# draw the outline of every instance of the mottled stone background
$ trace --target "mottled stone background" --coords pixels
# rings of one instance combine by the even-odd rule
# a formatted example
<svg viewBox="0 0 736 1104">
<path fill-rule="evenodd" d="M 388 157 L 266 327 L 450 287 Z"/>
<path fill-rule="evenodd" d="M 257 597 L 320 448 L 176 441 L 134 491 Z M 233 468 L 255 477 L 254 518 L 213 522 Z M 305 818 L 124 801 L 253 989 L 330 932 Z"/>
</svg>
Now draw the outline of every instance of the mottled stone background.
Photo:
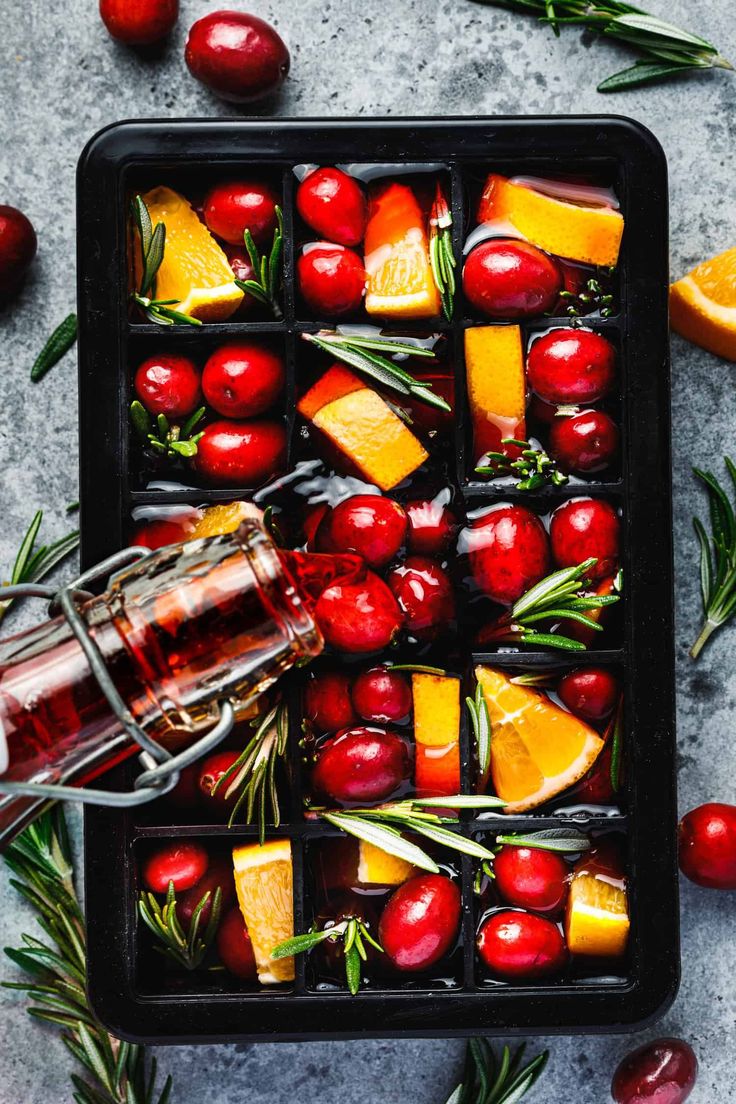
<svg viewBox="0 0 736 1104">
<path fill-rule="evenodd" d="M 616 112 L 637 117 L 652 129 L 665 147 L 671 171 L 672 271 L 678 276 L 699 259 L 736 243 L 736 187 L 732 153 L 736 136 L 736 77 L 721 72 L 607 98 L 595 93 L 595 83 L 625 60 L 615 45 L 593 45 L 573 29 L 559 40 L 530 20 L 465 0 L 383 0 L 297 0 L 284 4 L 248 0 L 246 7 L 277 24 L 292 51 L 292 75 L 278 103 L 269 109 L 284 115 L 409 115 Z M 181 55 L 187 26 L 216 3 L 182 0 L 181 24 L 161 59 L 144 59 L 110 41 L 98 18 L 96 1 L 0 0 L 0 200 L 24 208 L 38 229 L 41 247 L 32 278 L 13 309 L 0 313 L 0 458 L 2 466 L 0 568 L 7 571 L 20 535 L 37 507 L 45 509 L 44 535 L 54 538 L 67 527 L 63 506 L 77 497 L 76 375 L 73 354 L 39 387 L 28 383 L 29 366 L 51 326 L 74 308 L 74 174 L 78 154 L 89 136 L 109 122 L 134 117 L 226 115 L 229 111 L 189 77 Z M 673 340 L 675 496 L 680 803 L 683 810 L 713 797 L 734 801 L 734 680 L 732 658 L 736 628 L 721 635 L 695 669 L 685 655 L 699 615 L 692 513 L 703 506 L 690 471 L 692 462 L 720 468 L 723 451 L 734 448 L 736 416 L 732 366 Z M 177 1076 L 176 1101 L 286 1104 L 297 1096 L 304 1104 L 441 1102 L 455 1081 L 462 1043 L 385 1041 L 167 1049 L 160 1053 L 161 1064 Z M 701 892 L 683 884 L 683 982 L 680 996 L 660 1028 L 691 1040 L 703 1067 L 693 1104 L 723 1104 L 733 1098 L 735 955 L 733 896 Z M 71 1061 L 56 1037 L 28 1020 L 16 993 L 1 995 L 0 1103 L 49 1104 L 70 1099 L 67 1076 Z M 533 1097 L 549 1104 L 606 1102 L 611 1070 L 632 1039 L 579 1037 L 551 1040 L 551 1070 Z M 731 1 L 647 0 L 652 10 L 716 41 L 727 56 L 736 57 L 736 28 Z M 1 873 L 0 943 L 15 943 L 29 921 Z"/>
</svg>

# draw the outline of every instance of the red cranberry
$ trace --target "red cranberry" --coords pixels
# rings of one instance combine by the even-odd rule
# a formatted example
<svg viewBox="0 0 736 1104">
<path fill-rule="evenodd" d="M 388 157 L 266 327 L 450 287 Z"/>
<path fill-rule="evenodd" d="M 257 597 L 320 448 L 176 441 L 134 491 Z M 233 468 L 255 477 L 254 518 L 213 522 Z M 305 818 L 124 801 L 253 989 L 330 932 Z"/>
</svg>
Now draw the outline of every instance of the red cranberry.
<svg viewBox="0 0 736 1104">
<path fill-rule="evenodd" d="M 563 937 L 557 925 L 548 919 L 528 913 L 508 910 L 502 910 L 491 915 L 482 925 L 477 940 L 478 951 L 484 963 L 495 976 L 506 979 L 533 979 L 557 973 L 566 965 L 567 951 Z"/>
<path fill-rule="evenodd" d="M 552 258 L 527 242 L 503 239 L 489 239 L 476 246 L 466 259 L 463 274 L 464 294 L 475 309 L 492 318 L 525 318 L 552 310 L 562 285 L 560 271 Z"/>
<path fill-rule="evenodd" d="M 414 972 L 428 969 L 448 953 L 457 938 L 461 916 L 461 899 L 459 889 L 449 877 L 436 874 L 422 874 L 411 878 L 394 892 L 383 911 L 379 925 L 379 941 L 392 965 L 400 971 Z"/>
<path fill-rule="evenodd" d="M 402 624 L 401 612 L 394 596 L 386 584 L 370 570 L 362 580 L 351 583 L 332 585 L 323 592 L 315 606 L 315 617 L 327 644 L 341 651 L 357 654 L 380 650 L 392 643 Z"/>
<path fill-rule="evenodd" d="M 222 420 L 207 425 L 199 442 L 195 465 L 197 471 L 211 481 L 251 487 L 258 486 L 283 469 L 286 457 L 286 430 L 281 422 L 264 420 L 240 422 Z"/>
<path fill-rule="evenodd" d="M 215 751 L 216 752 L 204 759 L 200 766 L 198 782 L 199 788 L 207 803 L 208 809 L 214 807 L 223 813 L 234 801 L 236 796 L 226 797 L 227 784 L 220 786 L 216 793 L 212 792 L 219 781 L 233 765 L 239 757 L 239 752 L 234 750 Z"/>
<path fill-rule="evenodd" d="M 178 510 L 175 514 L 145 522 L 136 528 L 131 538 L 130 545 L 141 545 L 153 550 L 187 540 L 201 515 L 200 511 L 194 507 L 186 507 Z"/>
<path fill-rule="evenodd" d="M 209 921 L 216 891 L 219 887 L 221 894 L 221 912 L 224 912 L 235 898 L 235 890 L 232 863 L 223 858 L 214 858 L 206 873 L 196 884 L 177 899 L 176 914 L 185 931 L 188 932 L 193 914 L 205 894 L 209 891 L 210 897 L 200 912 L 199 927 L 200 933 Z"/>
<path fill-rule="evenodd" d="M 290 58 L 286 45 L 272 26 L 257 16 L 237 11 L 222 10 L 209 13 L 192 25 L 186 45 L 185 60 L 192 75 L 224 99 L 238 103 L 248 103 L 266 96 L 279 88 L 289 72 Z"/>
<path fill-rule="evenodd" d="M 115 39 L 127 45 L 147 45 L 157 42 L 167 36 L 176 24 L 179 12 L 179 0 L 100 0 L 99 7 L 101 17 L 110 35 Z"/>
<path fill-rule="evenodd" d="M 0 205 L 0 295 L 14 293 L 19 287 L 37 251 L 37 239 L 33 226 L 27 217 L 19 210 L 11 206 Z"/>
<path fill-rule="evenodd" d="M 345 246 L 356 246 L 363 240 L 367 221 L 367 203 L 363 190 L 355 179 L 336 168 L 327 167 L 316 169 L 300 182 L 296 195 L 296 205 L 301 218 L 322 237 Z"/>
<path fill-rule="evenodd" d="M 360 555 L 370 567 L 377 568 L 383 567 L 393 560 L 404 542 L 407 530 L 407 516 L 402 507 L 390 498 L 373 494 L 357 495 L 340 503 L 328 514 L 320 527 L 316 538 L 317 550 L 321 552 L 354 552 Z"/>
<path fill-rule="evenodd" d="M 611 390 L 615 381 L 615 350 L 609 341 L 600 334 L 585 329 L 562 328 L 551 331 L 534 341 L 529 350 L 527 362 L 527 376 L 529 384 L 539 397 L 549 403 L 560 405 L 596 403 Z"/>
<path fill-rule="evenodd" d="M 611 777 L 612 757 L 612 740 L 609 738 L 590 771 L 583 778 L 569 793 L 571 798 L 577 803 L 591 805 L 601 805 L 613 802 L 616 797 Z"/>
<path fill-rule="evenodd" d="M 377 914 L 370 900 L 366 896 L 351 892 L 345 892 L 330 901 L 317 917 L 317 928 L 321 930 L 334 927 L 344 921 L 355 918 L 361 920 L 367 927 L 374 939 L 377 938 Z M 344 983 L 345 974 L 344 957 L 344 942 L 340 939 L 333 941 L 328 939 L 319 945 L 320 955 L 329 974 Z M 371 964 L 377 960 L 378 953 L 370 944 L 366 943 L 367 964 Z"/>
<path fill-rule="evenodd" d="M 556 417 L 552 423 L 549 439 L 550 453 L 564 471 L 586 474 L 600 471 L 610 466 L 618 453 L 619 433 L 617 426 L 606 413 L 595 410 L 587 410 L 568 416 Z"/>
<path fill-rule="evenodd" d="M 352 690 L 352 700 L 356 710 L 363 719 L 380 723 L 389 723 L 401 721 L 411 713 L 413 700 L 410 686 L 406 678 L 399 672 L 384 666 L 377 666 L 362 672 L 355 680 Z"/>
<path fill-rule="evenodd" d="M 421 556 L 409 556 L 401 565 L 392 569 L 388 577 L 388 583 L 397 599 L 404 616 L 404 624 L 408 631 L 420 637 L 430 637 L 445 628 L 455 617 L 455 602 L 452 584 L 447 572 L 434 560 Z"/>
<path fill-rule="evenodd" d="M 684 816 L 679 826 L 679 855 L 680 869 L 694 883 L 707 888 L 736 890 L 736 806 L 723 803 L 706 803 L 692 810 Z"/>
<path fill-rule="evenodd" d="M 143 864 L 142 877 L 145 885 L 153 893 L 166 894 L 170 882 L 174 882 L 174 889 L 178 893 L 189 889 L 198 883 L 208 869 L 209 859 L 206 849 L 200 844 L 191 840 L 174 840 L 163 845 L 150 854 Z"/>
<path fill-rule="evenodd" d="M 307 682 L 304 689 L 303 706 L 305 719 L 320 733 L 333 732 L 350 726 L 359 719 L 352 702 L 350 678 L 345 673 L 337 671 L 325 671 L 314 675 Z"/>
<path fill-rule="evenodd" d="M 193 361 L 186 357 L 173 354 L 163 354 L 148 358 L 139 365 L 134 378 L 134 389 L 138 398 L 148 411 L 155 416 L 162 413 L 170 420 L 182 419 L 192 413 L 199 403 L 201 398 L 199 373 Z"/>
<path fill-rule="evenodd" d="M 563 704 L 574 714 L 584 720 L 595 723 L 604 720 L 612 713 L 617 703 L 620 691 L 619 681 L 609 669 L 596 667 L 581 667 L 567 673 L 561 678 L 557 688 L 557 692 Z"/>
<path fill-rule="evenodd" d="M 548 535 L 538 517 L 526 507 L 515 505 L 501 505 L 473 521 L 463 535 L 469 556 L 470 568 L 473 578 L 481 590 L 493 600 L 503 605 L 512 605 L 518 598 L 547 574 L 550 566 Z"/>
<path fill-rule="evenodd" d="M 269 243 L 277 224 L 275 207 L 279 202 L 279 196 L 270 186 L 258 181 L 238 180 L 217 184 L 208 192 L 203 205 L 205 223 L 211 232 L 229 244 L 239 246 L 243 245 L 245 229 L 249 230 L 256 244 L 265 245 Z"/>
<path fill-rule="evenodd" d="M 588 579 L 597 580 L 616 572 L 619 556 L 620 523 L 616 511 L 609 503 L 602 500 L 589 498 L 575 498 L 566 502 L 553 513 L 550 525 L 550 537 L 553 557 L 560 568 L 574 566 L 591 557 L 595 557 L 598 561 L 588 573 Z"/>
<path fill-rule="evenodd" d="M 315 792 L 340 802 L 370 802 L 383 800 L 393 794 L 409 776 L 410 766 L 407 745 L 400 736 L 378 728 L 357 727 L 343 731 L 320 746 L 312 775 L 312 784 Z"/>
<path fill-rule="evenodd" d="M 409 415 L 413 428 L 421 435 L 429 435 L 434 436 L 438 434 L 448 435 L 454 431 L 455 420 L 455 382 L 453 376 L 441 371 L 435 372 L 424 371 L 420 368 L 412 370 L 416 378 L 430 386 L 433 394 L 445 400 L 450 409 L 446 410 L 430 405 L 415 395 L 394 397 L 397 402 Z"/>
<path fill-rule="evenodd" d="M 505 844 L 497 853 L 493 863 L 494 885 L 506 903 L 538 912 L 554 913 L 560 910 L 567 896 L 571 871 L 569 866 L 559 854 L 546 850 Z"/>
<path fill-rule="evenodd" d="M 432 556 L 443 556 L 447 551 L 457 529 L 457 520 L 454 514 L 442 500 L 449 497 L 449 493 L 441 492 L 433 499 L 414 500 L 406 504 L 405 509 L 409 520 L 408 539 L 408 547 L 411 552 Z"/>
<path fill-rule="evenodd" d="M 662 1038 L 643 1045 L 626 1056 L 617 1067 L 612 1081 L 611 1092 L 615 1104 L 685 1104 L 697 1080 L 698 1066 L 696 1055 L 690 1046 L 682 1040 L 673 1038 Z"/>
<path fill-rule="evenodd" d="M 342 246 L 324 243 L 307 246 L 297 261 L 297 275 L 300 291 L 309 308 L 315 313 L 328 317 L 337 317 L 356 312 L 361 306 L 365 290 L 366 276 L 361 258 L 353 251 Z"/>
<path fill-rule="evenodd" d="M 255 957 L 248 931 L 239 908 L 235 906 L 223 916 L 217 932 L 216 942 L 219 958 L 229 973 L 240 980 L 255 981 L 257 977 L 257 971 Z"/>
<path fill-rule="evenodd" d="M 215 411 L 225 417 L 238 419 L 253 417 L 263 413 L 272 406 L 283 390 L 285 378 L 285 370 L 283 359 L 271 349 L 257 342 L 242 341 L 228 343 L 215 351 L 206 362 L 202 376 L 202 387 L 206 400 Z"/>
<path fill-rule="evenodd" d="M 253 279 L 255 274 L 250 257 L 244 245 L 234 246 L 225 244 L 224 250 L 234 276 L 237 280 L 244 282 Z M 235 315 L 248 315 L 258 304 L 258 300 L 253 295 L 246 291 Z"/>
</svg>

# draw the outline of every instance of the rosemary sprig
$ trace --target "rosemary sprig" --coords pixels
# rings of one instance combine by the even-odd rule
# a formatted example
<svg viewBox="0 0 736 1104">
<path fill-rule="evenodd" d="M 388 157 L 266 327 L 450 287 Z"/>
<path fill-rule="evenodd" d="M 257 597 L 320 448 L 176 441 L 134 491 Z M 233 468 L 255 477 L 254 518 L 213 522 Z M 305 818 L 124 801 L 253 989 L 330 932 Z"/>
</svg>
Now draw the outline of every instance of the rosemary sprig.
<svg viewBox="0 0 736 1104">
<path fill-rule="evenodd" d="M 168 1077 L 161 1090 L 156 1084 L 156 1060 L 148 1061 L 143 1047 L 114 1039 L 98 1021 L 88 1001 L 86 990 L 86 934 L 82 910 L 74 886 L 74 874 L 62 806 L 57 805 L 46 811 L 11 844 L 4 858 L 14 875 L 10 883 L 32 907 L 46 939 L 24 934 L 22 948 L 6 948 L 6 954 L 16 966 L 31 976 L 29 981 L 2 983 L 6 988 L 25 992 L 35 1004 L 27 1010 L 34 1019 L 61 1027 L 64 1045 L 83 1068 L 84 1077 L 72 1072 L 75 1104 L 169 1104 L 173 1082 Z"/>
<path fill-rule="evenodd" d="M 704 526 L 697 517 L 692 520 L 700 546 L 700 579 L 704 618 L 700 632 L 690 651 L 691 658 L 696 659 L 712 635 L 731 619 L 736 608 L 736 514 L 727 492 L 714 474 L 694 467 L 693 472 L 705 485 L 708 494 L 711 532 L 709 539 Z M 730 457 L 726 456 L 724 462 L 734 490 L 736 490 L 736 467 Z"/>
<path fill-rule="evenodd" d="M 155 951 L 174 961 L 176 965 L 189 971 L 197 969 L 210 949 L 219 924 L 221 909 L 221 889 L 217 886 L 213 896 L 210 890 L 205 892 L 194 909 L 186 933 L 177 914 L 177 902 L 173 882 L 169 882 L 166 898 L 163 906 L 151 892 L 141 892 L 138 904 L 139 915 L 156 939 Z M 212 904 L 206 924 L 202 924 L 202 915 L 212 897 Z"/>
<path fill-rule="evenodd" d="M 452 319 L 454 308 L 454 296 L 456 288 L 455 270 L 456 264 L 452 244 L 452 215 L 439 180 L 436 185 L 435 197 L 430 212 L 429 257 L 434 282 L 440 294 L 443 313 L 448 321 Z"/>
<path fill-rule="evenodd" d="M 79 547 L 79 531 L 75 530 L 49 545 L 36 546 L 36 541 L 43 517 L 43 512 L 39 510 L 35 515 L 21 542 L 12 571 L 9 585 L 39 582 L 46 576 L 61 562 Z M 0 621 L 17 599 L 0 600 Z M 0 586 L 0 597 L 3 590 Z"/>
<path fill-rule="evenodd" d="M 490 768 L 491 734 L 490 716 L 481 686 L 478 682 L 474 698 L 466 697 L 466 704 L 470 715 L 474 738 L 474 747 L 480 775 L 481 787 L 484 787 L 488 779 Z"/>
<path fill-rule="evenodd" d="M 615 794 L 620 790 L 621 782 L 621 766 L 623 747 L 623 695 L 620 695 L 613 717 L 609 723 L 608 730 L 604 738 L 610 738 L 611 742 L 610 777 L 612 788 Z"/>
<path fill-rule="evenodd" d="M 562 486 L 568 482 L 568 476 L 559 470 L 555 461 L 541 448 L 533 446 L 527 441 L 510 437 L 502 439 L 502 445 L 511 445 L 521 450 L 521 455 L 515 459 L 501 452 L 488 452 L 486 455 L 490 463 L 486 465 L 482 464 L 475 468 L 476 473 L 498 477 L 504 475 L 512 475 L 521 477 L 514 488 L 521 491 L 534 491 L 545 485 Z"/>
<path fill-rule="evenodd" d="M 599 281 L 594 278 L 589 278 L 585 285 L 585 290 L 581 292 L 575 292 L 564 290 L 559 293 L 559 297 L 565 301 L 566 305 L 565 310 L 569 317 L 579 317 L 597 310 L 604 319 L 610 317 L 614 314 L 613 294 L 605 292 Z M 612 275 L 614 269 L 610 269 L 606 272 Z"/>
<path fill-rule="evenodd" d="M 354 996 L 358 993 L 361 981 L 362 963 L 367 961 L 366 943 L 383 954 L 383 949 L 370 933 L 368 924 L 360 918 L 351 916 L 344 919 L 331 927 L 320 929 L 313 928 L 307 933 L 293 937 L 276 946 L 271 953 L 271 959 L 279 959 L 310 951 L 318 945 L 326 941 L 342 943 L 343 949 L 347 984 L 349 992 Z"/>
<path fill-rule="evenodd" d="M 283 249 L 283 216 L 281 208 L 276 204 L 275 209 L 277 224 L 268 256 L 260 254 L 249 230 L 244 231 L 244 241 L 253 269 L 254 277 L 246 280 L 235 279 L 236 285 L 243 291 L 251 295 L 270 309 L 275 319 L 282 320 L 283 314 L 277 299 L 282 280 L 281 261 Z"/>
<path fill-rule="evenodd" d="M 525 1048 L 523 1043 L 512 1055 L 508 1046 L 504 1046 L 500 1059 L 496 1058 L 488 1042 L 479 1038 L 468 1041 L 462 1080 L 448 1098 L 445 1104 L 517 1104 L 540 1078 L 548 1061 L 549 1051 L 544 1051 L 525 1066 L 522 1065 Z"/>
<path fill-rule="evenodd" d="M 316 334 L 303 333 L 302 338 L 366 375 L 376 382 L 404 396 L 412 396 L 447 412 L 451 411 L 450 405 L 440 396 L 433 393 L 431 382 L 417 379 L 387 357 L 398 355 L 435 359 L 433 350 L 414 345 L 397 338 L 359 334 L 347 334 L 323 330 Z"/>
<path fill-rule="evenodd" d="M 77 339 L 78 326 L 76 314 L 69 314 L 60 324 L 49 337 L 35 361 L 31 369 L 30 377 L 32 382 L 39 382 L 63 357 L 73 346 Z"/>
<path fill-rule="evenodd" d="M 145 408 L 137 399 L 131 403 L 130 414 L 134 430 L 142 442 L 160 455 L 170 457 L 174 456 L 189 459 L 197 455 L 197 443 L 202 436 L 202 432 L 193 432 L 207 411 L 204 406 L 197 409 L 182 426 L 172 425 L 164 414 L 159 414 L 154 421 Z"/>
<path fill-rule="evenodd" d="M 731 63 L 721 56 L 717 48 L 705 39 L 657 18 L 622 0 L 601 0 L 597 3 L 586 0 L 479 0 L 479 2 L 538 16 L 540 22 L 548 24 L 557 36 L 563 25 L 576 25 L 620 41 L 643 56 L 633 66 L 611 75 L 598 85 L 598 92 L 615 92 L 697 69 L 719 68 L 733 69 Z"/>
<path fill-rule="evenodd" d="M 267 817 L 273 827 L 278 828 L 281 822 L 281 816 L 276 777 L 277 764 L 285 758 L 288 735 L 288 712 L 285 704 L 280 702 L 264 715 L 251 722 L 256 731 L 233 765 L 218 779 L 211 792 L 213 797 L 222 790 L 226 799 L 237 795 L 227 823 L 231 828 L 236 821 L 241 808 L 245 805 L 244 820 L 247 825 L 258 819 L 260 843 L 264 843 Z"/>
<path fill-rule="evenodd" d="M 173 306 L 178 300 L 164 300 L 155 298 L 155 289 L 156 277 L 164 257 L 166 236 L 166 225 L 161 221 L 153 228 L 149 211 L 141 195 L 136 195 L 131 205 L 132 216 L 138 231 L 141 249 L 142 273 L 138 291 L 132 293 L 132 299 L 143 311 L 149 320 L 160 325 L 172 325 L 176 323 L 198 326 L 202 324 L 200 320 L 174 309 Z"/>
</svg>

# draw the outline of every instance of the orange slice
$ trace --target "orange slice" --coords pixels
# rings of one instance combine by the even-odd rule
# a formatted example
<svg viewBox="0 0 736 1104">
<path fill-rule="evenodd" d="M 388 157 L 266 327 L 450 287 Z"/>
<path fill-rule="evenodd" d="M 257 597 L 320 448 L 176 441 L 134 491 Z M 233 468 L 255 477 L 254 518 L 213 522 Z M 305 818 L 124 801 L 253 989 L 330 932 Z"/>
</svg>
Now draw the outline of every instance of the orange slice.
<svg viewBox="0 0 736 1104">
<path fill-rule="evenodd" d="M 526 402 L 526 381 L 521 331 L 518 325 L 495 326 L 495 325 L 473 327 L 465 331 L 465 357 L 468 394 L 474 429 L 474 453 L 476 461 L 489 451 L 508 451 L 501 443 L 504 437 L 526 438 L 525 414 Z"/>
<path fill-rule="evenodd" d="M 572 954 L 605 957 L 622 955 L 626 948 L 630 925 L 628 913 L 626 889 L 592 873 L 581 872 L 573 877 L 570 887 L 565 920 L 565 929 L 567 945 Z"/>
<path fill-rule="evenodd" d="M 397 886 L 402 884 L 406 881 L 416 872 L 414 866 L 401 858 L 388 854 L 366 840 L 358 840 L 358 857 L 357 880 L 359 885 L 367 886 L 374 885 Z"/>
<path fill-rule="evenodd" d="M 236 531 L 241 523 L 248 518 L 259 520 L 263 517 L 262 511 L 252 504 L 241 501 L 236 501 L 229 503 L 212 505 L 204 509 L 187 539 L 195 539 L 227 534 Z"/>
<path fill-rule="evenodd" d="M 505 801 L 505 813 L 522 812 L 539 806 L 577 782 L 592 766 L 604 746 L 604 741 L 593 729 L 553 702 L 543 693 L 526 686 L 514 684 L 505 673 L 492 667 L 479 666 L 474 670 L 487 704 L 491 726 L 491 774 L 496 794 Z"/>
<path fill-rule="evenodd" d="M 736 361 L 736 246 L 697 266 L 688 274 L 670 287 L 670 314 L 672 328 L 686 339 L 727 360 Z"/>
<path fill-rule="evenodd" d="M 328 893 L 337 889 L 343 890 L 379 886 L 398 886 L 408 880 L 417 871 L 413 865 L 400 858 L 390 855 L 366 841 L 350 837 L 326 840 L 318 852 L 316 866 L 322 889 Z"/>
<path fill-rule="evenodd" d="M 585 205 L 555 197 L 525 183 L 517 183 L 499 174 L 490 174 L 486 182 L 479 206 L 478 222 L 502 221 L 510 224 L 526 239 L 547 252 L 571 260 L 598 266 L 614 266 L 617 262 L 624 225 L 623 215 L 612 207 Z"/>
<path fill-rule="evenodd" d="M 225 254 L 186 199 L 168 187 L 156 187 L 143 196 L 154 228 L 158 222 L 164 222 L 166 229 L 164 256 L 156 278 L 155 291 L 157 299 L 175 301 L 178 310 L 202 321 L 216 322 L 228 319 L 239 306 L 244 294 L 235 284 L 232 270 Z M 136 250 L 138 267 L 140 250 Z"/>
<path fill-rule="evenodd" d="M 431 270 L 425 218 L 413 192 L 407 185 L 393 182 L 372 198 L 365 238 L 365 266 L 368 278 L 365 306 L 369 314 L 400 318 L 426 318 L 439 315 L 442 303 Z"/>
<path fill-rule="evenodd" d="M 247 844 L 233 849 L 234 876 L 239 905 L 252 942 L 260 984 L 268 985 L 291 981 L 295 978 L 293 957 L 275 960 L 270 957 L 273 948 L 294 935 L 293 906 L 293 869 L 290 840 L 285 839 L 267 840 L 262 846 L 257 843 Z"/>
<path fill-rule="evenodd" d="M 460 757 L 459 744 L 460 722 L 460 680 L 455 677 L 416 672 L 412 674 L 412 684 L 415 749 L 415 786 L 420 796 L 429 797 L 457 794 L 460 790 Z"/>
</svg>

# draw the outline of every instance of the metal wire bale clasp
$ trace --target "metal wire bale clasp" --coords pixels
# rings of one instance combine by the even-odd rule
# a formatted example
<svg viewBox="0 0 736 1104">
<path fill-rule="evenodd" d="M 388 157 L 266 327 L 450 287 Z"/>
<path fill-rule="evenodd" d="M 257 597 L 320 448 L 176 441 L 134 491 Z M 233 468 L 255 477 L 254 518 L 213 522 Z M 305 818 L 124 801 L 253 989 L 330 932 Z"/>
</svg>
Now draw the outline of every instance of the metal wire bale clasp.
<svg viewBox="0 0 736 1104">
<path fill-rule="evenodd" d="M 26 597 L 39 597 L 49 601 L 49 614 L 54 617 L 59 613 L 66 619 L 84 654 L 100 688 L 120 726 L 141 749 L 139 761 L 144 770 L 136 779 L 132 791 L 120 792 L 50 783 L 6 781 L 0 776 L 0 794 L 27 796 L 48 800 L 65 800 L 121 808 L 137 806 L 164 795 L 176 786 L 181 771 L 216 747 L 231 731 L 235 721 L 235 710 L 229 700 L 219 702 L 219 719 L 208 732 L 188 748 L 174 755 L 153 739 L 135 719 L 130 709 L 120 695 L 108 670 L 103 656 L 76 604 L 94 597 L 86 588 L 104 577 L 111 582 L 118 572 L 151 554 L 150 549 L 134 546 L 110 556 L 60 589 L 36 584 L 21 584 L 3 587 L 1 591 L 3 600 Z M 83 761 L 76 766 L 80 774 L 95 762 L 99 752 L 91 754 L 89 762 Z"/>
</svg>

